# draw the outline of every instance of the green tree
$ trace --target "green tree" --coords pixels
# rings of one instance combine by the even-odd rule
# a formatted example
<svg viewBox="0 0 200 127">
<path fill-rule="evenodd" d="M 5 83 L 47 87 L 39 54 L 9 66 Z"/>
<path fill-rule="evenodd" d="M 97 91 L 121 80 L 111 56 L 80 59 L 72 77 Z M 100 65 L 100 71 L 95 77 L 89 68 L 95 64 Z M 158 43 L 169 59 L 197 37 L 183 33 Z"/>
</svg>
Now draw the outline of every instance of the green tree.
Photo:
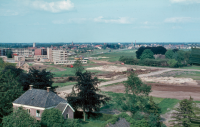
<svg viewBox="0 0 200 127">
<path fill-rule="evenodd" d="M 175 53 L 174 54 L 172 58 L 176 60 L 177 61 L 179 66 L 181 66 L 183 64 L 184 60 L 184 51 L 180 50 Z"/>
<path fill-rule="evenodd" d="M 133 115 L 137 112 L 139 111 L 146 112 L 147 110 L 148 102 L 149 98 L 148 96 L 151 91 L 151 86 L 149 86 L 145 84 L 138 78 L 136 74 L 132 73 L 128 78 L 128 80 L 124 83 L 125 89 L 126 87 L 125 92 L 126 92 L 125 96 L 121 97 L 122 98 L 118 97 L 117 100 L 117 104 L 121 107 L 123 111 L 130 111 Z"/>
<path fill-rule="evenodd" d="M 5 116 L 9 115 L 12 111 L 12 102 L 16 99 L 23 94 L 23 89 L 21 85 L 20 86 L 19 81 L 15 74 L 10 70 L 5 71 L 7 72 L 2 72 L 1 70 L 0 75 L 0 103 L 1 101 L 0 106 L 0 119 L 1 117 L 0 122 L 1 122 L 2 117 Z"/>
<path fill-rule="evenodd" d="M 82 64 L 81 60 L 76 60 L 73 66 L 75 69 L 75 73 L 78 72 L 83 72 L 84 68 Z"/>
<path fill-rule="evenodd" d="M 175 53 L 171 50 L 169 50 L 165 53 L 165 57 L 169 59 L 173 59 L 172 58 L 174 54 Z"/>
<path fill-rule="evenodd" d="M 161 111 L 160 107 L 153 101 L 153 97 L 151 96 L 149 100 L 149 104 L 148 111 L 146 111 L 150 114 L 149 117 L 149 123 L 150 127 L 154 127 L 154 125 L 159 126 L 161 125 L 160 121 L 161 119 L 160 115 Z"/>
<path fill-rule="evenodd" d="M 99 91 L 98 86 L 98 84 L 99 82 L 97 77 L 92 78 L 92 73 L 87 71 L 83 73 L 79 71 L 77 73 L 76 71 L 77 81 L 78 83 L 72 88 L 72 92 L 67 98 L 68 101 L 75 109 L 80 108 L 83 110 L 84 118 L 84 122 L 86 118 L 86 111 L 89 112 L 98 111 L 102 105 L 102 104 L 106 104 L 106 102 L 110 99 L 104 95 L 99 94 L 95 93 Z"/>
<path fill-rule="evenodd" d="M 150 59 L 154 59 L 154 56 L 152 55 L 154 55 L 152 51 L 149 49 L 145 49 L 142 54 L 140 58 L 141 60 L 149 58 Z"/>
<path fill-rule="evenodd" d="M 25 91 L 29 89 L 29 85 L 33 85 L 33 88 L 40 89 L 46 89 L 46 87 L 51 87 L 52 89 L 51 88 L 52 92 L 54 88 L 52 85 L 53 81 L 52 82 L 53 75 L 54 74 L 48 71 L 46 71 L 46 69 L 41 70 L 41 71 L 34 68 L 30 68 L 29 72 L 27 73 L 29 74 L 23 73 L 25 74 L 20 75 L 20 82 L 23 87 L 23 91 L 24 89 Z"/>
<path fill-rule="evenodd" d="M 7 50 L 6 52 L 7 58 L 12 58 L 12 51 L 11 50 Z"/>
<path fill-rule="evenodd" d="M 167 62 L 170 67 L 176 67 L 177 65 L 177 61 L 175 59 L 171 59 Z"/>
<path fill-rule="evenodd" d="M 45 109 L 43 113 L 42 112 L 41 122 L 42 126 L 52 127 L 57 126 L 63 125 L 64 123 L 64 118 L 61 111 L 57 109 L 53 108 L 49 109 Z"/>
<path fill-rule="evenodd" d="M 40 125 L 33 116 L 32 118 L 29 113 L 21 107 L 19 109 L 12 111 L 14 112 L 9 115 L 4 117 L 3 118 L 3 127 L 40 127 Z"/>
<path fill-rule="evenodd" d="M 192 100 L 191 96 L 189 100 L 185 99 L 180 102 L 178 107 L 176 109 L 175 107 L 175 112 L 172 113 L 172 117 L 170 117 L 174 119 L 174 120 L 169 121 L 173 123 L 171 124 L 175 126 L 179 126 L 190 127 L 191 126 L 191 122 L 192 118 L 196 118 L 197 117 L 197 113 L 199 113 L 199 111 L 196 112 L 196 110 L 200 110 L 199 109 L 193 101 L 193 98 Z"/>
</svg>

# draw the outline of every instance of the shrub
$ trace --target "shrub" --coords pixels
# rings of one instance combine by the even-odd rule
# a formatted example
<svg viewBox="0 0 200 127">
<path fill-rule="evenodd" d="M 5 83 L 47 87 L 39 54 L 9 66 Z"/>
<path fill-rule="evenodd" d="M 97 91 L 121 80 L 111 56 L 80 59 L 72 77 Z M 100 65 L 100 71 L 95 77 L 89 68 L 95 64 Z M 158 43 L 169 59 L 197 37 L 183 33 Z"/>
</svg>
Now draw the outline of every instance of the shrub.
<svg viewBox="0 0 200 127">
<path fill-rule="evenodd" d="M 175 53 L 171 50 L 169 50 L 165 53 L 165 57 L 169 59 L 173 59 L 172 58 L 174 54 Z"/>
<path fill-rule="evenodd" d="M 170 67 L 177 67 L 178 65 L 177 66 L 177 61 L 175 59 L 171 59 L 167 62 Z"/>
<path fill-rule="evenodd" d="M 150 59 L 154 59 L 154 56 L 152 55 L 154 55 L 152 51 L 149 49 L 145 49 L 140 57 L 141 60 L 148 59 L 146 58 Z"/>
</svg>

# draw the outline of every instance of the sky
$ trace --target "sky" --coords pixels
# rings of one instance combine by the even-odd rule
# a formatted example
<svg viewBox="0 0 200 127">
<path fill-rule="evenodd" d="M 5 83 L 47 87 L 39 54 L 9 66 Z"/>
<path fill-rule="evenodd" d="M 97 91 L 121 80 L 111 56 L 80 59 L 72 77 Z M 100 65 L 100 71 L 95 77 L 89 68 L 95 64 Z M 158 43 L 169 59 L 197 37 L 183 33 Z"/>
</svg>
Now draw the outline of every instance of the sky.
<svg viewBox="0 0 200 127">
<path fill-rule="evenodd" d="M 200 42 L 200 0 L 0 0 L 0 42 L 19 42 L 23 43 L 30 42 L 80 42 L 135 42 L 135 40 L 138 42 Z"/>
</svg>

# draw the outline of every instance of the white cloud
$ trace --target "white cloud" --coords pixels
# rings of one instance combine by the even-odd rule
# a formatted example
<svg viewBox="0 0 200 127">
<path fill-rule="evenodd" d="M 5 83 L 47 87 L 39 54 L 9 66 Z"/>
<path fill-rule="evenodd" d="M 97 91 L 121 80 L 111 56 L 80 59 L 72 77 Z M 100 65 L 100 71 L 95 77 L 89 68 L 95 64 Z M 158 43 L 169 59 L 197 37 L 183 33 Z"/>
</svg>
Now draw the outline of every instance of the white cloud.
<svg viewBox="0 0 200 127">
<path fill-rule="evenodd" d="M 173 26 L 172 29 L 182 29 L 182 27 L 178 26 Z"/>
<path fill-rule="evenodd" d="M 52 23 L 55 24 L 61 24 L 74 23 L 79 23 L 77 24 L 84 23 L 86 21 L 88 21 L 92 19 L 80 18 L 71 18 L 73 19 L 63 20 L 53 20 Z"/>
<path fill-rule="evenodd" d="M 100 17 L 94 18 L 95 23 L 96 22 L 100 22 L 109 23 L 115 23 L 124 24 L 128 24 L 132 23 L 135 19 L 126 17 L 120 17 L 117 19 L 104 19 L 104 17 L 102 16 L 98 16 Z"/>
<path fill-rule="evenodd" d="M 65 24 L 64 20 L 53 20 L 52 23 L 57 24 Z"/>
<path fill-rule="evenodd" d="M 4 9 L 0 9 L 0 15 L 3 16 L 16 16 L 20 14 L 17 12 L 18 11 Z"/>
<path fill-rule="evenodd" d="M 69 0 L 65 1 L 62 1 L 52 2 L 36 1 L 35 1 L 28 3 L 32 5 L 31 6 L 37 9 L 39 9 L 52 12 L 55 13 L 59 12 L 64 11 L 70 10 L 74 8 L 74 4 Z"/>
<path fill-rule="evenodd" d="M 189 22 L 193 19 L 190 17 L 171 17 L 173 18 L 168 18 L 164 20 L 164 22 L 171 23 L 180 23 Z"/>
<path fill-rule="evenodd" d="M 150 22 L 147 21 L 145 21 L 144 24 L 146 25 Z"/>
<path fill-rule="evenodd" d="M 200 3 L 200 0 L 169 0 L 173 3 Z"/>
<path fill-rule="evenodd" d="M 68 22 L 71 23 L 82 23 L 90 19 L 82 18 L 72 18 L 74 19 L 69 19 Z"/>
</svg>

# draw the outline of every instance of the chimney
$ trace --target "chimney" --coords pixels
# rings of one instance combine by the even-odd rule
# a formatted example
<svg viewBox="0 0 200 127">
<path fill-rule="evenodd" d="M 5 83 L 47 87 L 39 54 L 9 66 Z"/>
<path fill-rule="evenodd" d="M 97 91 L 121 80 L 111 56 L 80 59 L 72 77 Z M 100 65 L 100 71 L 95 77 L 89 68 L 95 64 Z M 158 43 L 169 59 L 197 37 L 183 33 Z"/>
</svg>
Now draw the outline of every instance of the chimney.
<svg viewBox="0 0 200 127">
<path fill-rule="evenodd" d="M 33 85 L 28 85 L 30 86 L 30 90 L 34 89 L 33 88 Z"/>
<path fill-rule="evenodd" d="M 47 92 L 49 92 L 51 87 L 47 87 Z"/>
</svg>

